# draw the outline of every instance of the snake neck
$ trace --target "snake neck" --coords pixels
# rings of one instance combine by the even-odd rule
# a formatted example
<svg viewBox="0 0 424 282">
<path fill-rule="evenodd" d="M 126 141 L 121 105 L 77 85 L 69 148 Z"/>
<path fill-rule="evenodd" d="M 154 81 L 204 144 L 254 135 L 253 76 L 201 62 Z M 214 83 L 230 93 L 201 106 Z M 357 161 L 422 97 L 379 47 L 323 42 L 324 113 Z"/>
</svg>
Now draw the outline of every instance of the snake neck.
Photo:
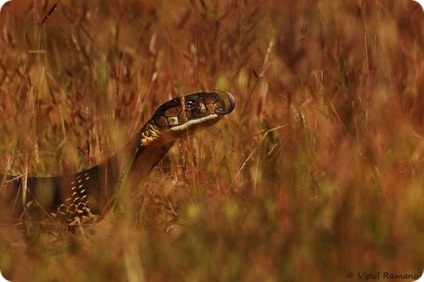
<svg viewBox="0 0 424 282">
<path fill-rule="evenodd" d="M 118 185 L 119 186 L 125 185 L 130 187 L 130 190 L 135 190 L 145 177 L 157 164 L 163 158 L 177 140 L 171 139 L 158 145 L 144 146 L 141 141 L 143 134 L 143 130 L 139 131 L 135 137 L 126 148 L 130 149 L 123 150 L 124 158 L 128 160 L 122 170 Z M 118 155 L 113 158 L 122 158 Z"/>
</svg>

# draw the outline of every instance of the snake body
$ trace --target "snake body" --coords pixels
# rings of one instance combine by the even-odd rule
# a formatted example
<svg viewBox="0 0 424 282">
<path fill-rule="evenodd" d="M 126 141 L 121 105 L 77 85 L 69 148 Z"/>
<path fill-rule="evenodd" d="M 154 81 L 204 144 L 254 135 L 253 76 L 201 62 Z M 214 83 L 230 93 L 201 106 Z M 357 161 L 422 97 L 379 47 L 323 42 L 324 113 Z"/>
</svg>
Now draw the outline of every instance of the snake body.
<svg viewBox="0 0 424 282">
<path fill-rule="evenodd" d="M 1 184 L 0 197 L 0 204 L 6 208 L 6 218 L 16 220 L 44 220 L 64 223 L 71 226 L 87 222 L 95 222 L 104 216 L 113 204 L 117 191 L 120 187 L 138 184 L 164 156 L 172 146 L 176 140 L 217 123 L 223 116 L 230 113 L 235 107 L 234 97 L 229 93 L 221 91 L 212 92 L 201 92 L 175 98 L 161 105 L 149 120 L 128 144 L 115 155 L 98 165 L 75 174 L 51 177 L 35 177 L 0 175 Z"/>
</svg>

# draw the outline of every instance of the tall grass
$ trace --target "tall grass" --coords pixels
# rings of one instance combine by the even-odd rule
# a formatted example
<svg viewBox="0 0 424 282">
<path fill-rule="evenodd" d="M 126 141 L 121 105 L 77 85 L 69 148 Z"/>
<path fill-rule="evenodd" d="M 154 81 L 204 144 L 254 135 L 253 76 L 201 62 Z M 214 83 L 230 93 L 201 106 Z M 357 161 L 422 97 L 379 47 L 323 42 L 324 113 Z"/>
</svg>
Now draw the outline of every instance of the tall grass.
<svg viewBox="0 0 424 282">
<path fill-rule="evenodd" d="M 351 271 L 359 281 L 361 273 L 419 274 L 424 269 L 423 226 L 424 219 L 423 190 L 424 120 L 423 77 L 423 12 L 413 1 L 267 1 L 259 4 L 253 1 L 209 1 L 201 0 L 157 1 L 73 1 L 63 0 L 42 26 L 38 26 L 33 2 L 13 1 L 0 13 L 0 116 L 0 168 L 5 171 L 35 175 L 54 175 L 78 171 L 101 162 L 121 147 L 149 117 L 158 105 L 172 97 L 207 89 L 230 90 L 237 98 L 237 110 L 213 128 L 176 143 L 170 153 L 139 187 L 139 195 L 103 220 L 75 235 L 64 232 L 33 231 L 19 226 L 2 225 L 0 231 L 0 268 L 12 281 L 100 281 L 107 280 L 126 281 L 259 281 L 342 281 Z M 40 19 L 48 12 L 52 4 L 38 0 Z"/>
</svg>

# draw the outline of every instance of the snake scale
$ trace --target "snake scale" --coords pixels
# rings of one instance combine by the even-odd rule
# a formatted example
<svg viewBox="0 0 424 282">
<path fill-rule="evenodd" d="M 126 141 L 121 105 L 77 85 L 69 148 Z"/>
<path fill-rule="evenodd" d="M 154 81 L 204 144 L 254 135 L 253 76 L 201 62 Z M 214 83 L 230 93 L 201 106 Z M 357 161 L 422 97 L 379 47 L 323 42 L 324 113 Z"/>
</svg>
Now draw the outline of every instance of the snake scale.
<svg viewBox="0 0 424 282">
<path fill-rule="evenodd" d="M 12 222 L 19 222 L 23 220 L 42 220 L 46 222 L 63 223 L 69 226 L 87 223 L 94 223 L 103 217 L 109 211 L 115 200 L 117 191 L 128 184 L 137 185 L 165 155 L 174 143 L 178 139 L 215 124 L 224 116 L 232 112 L 235 106 L 235 99 L 230 93 L 222 91 L 212 91 L 210 92 L 200 92 L 172 99 L 159 107 L 148 121 L 126 146 L 111 157 L 98 165 L 75 174 L 50 177 L 35 177 L 0 175 L 1 184 L 0 197 L 0 203 L 3 207 L 2 219 L 12 220 Z"/>
</svg>

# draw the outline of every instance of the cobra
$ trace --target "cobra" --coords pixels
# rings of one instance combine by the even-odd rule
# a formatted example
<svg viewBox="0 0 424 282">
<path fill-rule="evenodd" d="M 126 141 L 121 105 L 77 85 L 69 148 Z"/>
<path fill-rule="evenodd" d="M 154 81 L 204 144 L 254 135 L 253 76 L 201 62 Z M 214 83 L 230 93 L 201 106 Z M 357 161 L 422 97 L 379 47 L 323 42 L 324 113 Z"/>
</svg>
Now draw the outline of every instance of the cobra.
<svg viewBox="0 0 424 282">
<path fill-rule="evenodd" d="M 39 220 L 64 223 L 70 226 L 86 223 L 93 223 L 104 217 L 113 204 L 118 190 L 131 185 L 138 185 L 143 179 L 167 153 L 177 139 L 192 134 L 215 124 L 224 116 L 232 112 L 235 106 L 235 100 L 231 93 L 221 91 L 214 91 L 210 92 L 200 92 L 181 97 L 175 98 L 161 105 L 143 127 L 123 149 L 105 161 L 96 166 L 75 174 L 51 177 L 33 177 L 0 175 L 1 179 L 0 202 L 7 212 L 7 218 L 17 221 L 26 220 Z"/>
</svg>

